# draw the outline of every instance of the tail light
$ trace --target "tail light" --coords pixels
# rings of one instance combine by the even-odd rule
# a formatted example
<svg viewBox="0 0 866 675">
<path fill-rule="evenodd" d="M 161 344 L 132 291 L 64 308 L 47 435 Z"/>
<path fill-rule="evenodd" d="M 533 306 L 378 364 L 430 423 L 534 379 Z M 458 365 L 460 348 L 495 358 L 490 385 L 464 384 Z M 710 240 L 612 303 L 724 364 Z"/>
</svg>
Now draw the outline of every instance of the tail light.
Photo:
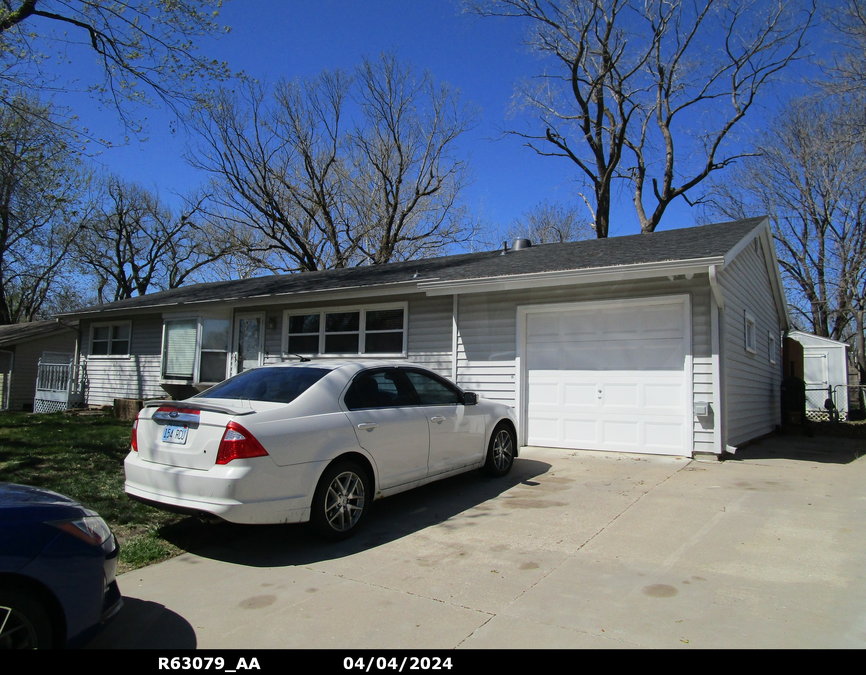
<svg viewBox="0 0 866 675">
<path fill-rule="evenodd" d="M 137 428 L 139 420 L 137 416 L 132 427 L 131 443 L 132 451 L 138 452 L 137 433 Z"/>
<path fill-rule="evenodd" d="M 228 423 L 219 446 L 216 464 L 224 465 L 236 459 L 241 459 L 267 456 L 267 452 L 254 436 L 240 424 L 232 421 Z"/>
</svg>

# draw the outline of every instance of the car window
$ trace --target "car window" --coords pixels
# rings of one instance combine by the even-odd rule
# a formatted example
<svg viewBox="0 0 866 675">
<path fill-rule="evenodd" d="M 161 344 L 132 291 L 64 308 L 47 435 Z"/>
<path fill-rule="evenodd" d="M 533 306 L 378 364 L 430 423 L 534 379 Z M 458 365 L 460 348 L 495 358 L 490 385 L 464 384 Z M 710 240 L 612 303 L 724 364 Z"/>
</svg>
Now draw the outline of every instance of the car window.
<svg viewBox="0 0 866 675">
<path fill-rule="evenodd" d="M 344 398 L 347 409 L 354 410 L 372 408 L 399 407 L 417 405 L 417 401 L 410 385 L 403 375 L 397 369 L 382 369 L 382 370 L 362 372 L 355 377 Z"/>
<path fill-rule="evenodd" d="M 196 398 L 212 398 L 265 401 L 279 403 L 289 403 L 330 372 L 330 369 L 306 367 L 302 368 L 286 367 L 263 367 L 246 371 L 215 386 L 198 395 Z"/>
<path fill-rule="evenodd" d="M 412 370 L 405 370 L 404 372 L 416 391 L 420 404 L 425 406 L 438 405 L 457 405 L 462 403 L 462 397 L 459 391 L 449 383 L 425 372 Z"/>
</svg>

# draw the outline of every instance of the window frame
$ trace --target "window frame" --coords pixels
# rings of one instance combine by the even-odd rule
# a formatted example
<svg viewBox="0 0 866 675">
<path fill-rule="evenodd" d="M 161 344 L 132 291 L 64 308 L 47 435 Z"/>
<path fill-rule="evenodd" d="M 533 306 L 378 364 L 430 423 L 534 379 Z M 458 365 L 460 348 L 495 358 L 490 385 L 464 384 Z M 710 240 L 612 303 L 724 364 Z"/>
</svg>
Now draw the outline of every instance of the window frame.
<svg viewBox="0 0 866 675">
<path fill-rule="evenodd" d="M 132 332 L 132 320 L 126 320 L 122 321 L 100 322 L 91 323 L 90 330 L 89 349 L 88 358 L 105 359 L 116 359 L 129 358 L 131 354 Z M 121 353 L 113 353 L 112 346 L 116 340 L 112 337 L 114 329 L 121 326 L 127 326 L 129 329 L 129 334 L 127 340 L 127 348 L 125 352 Z M 94 354 L 93 351 L 94 338 L 96 329 L 106 327 L 109 329 L 108 346 L 108 352 L 105 354 Z"/>
<path fill-rule="evenodd" d="M 744 340 L 745 350 L 752 355 L 757 354 L 757 324 L 755 318 L 748 310 L 744 310 Z"/>
<path fill-rule="evenodd" d="M 232 321 L 231 317 L 196 314 L 163 315 L 163 321 L 160 356 L 160 384 L 206 385 L 211 386 L 228 378 L 229 361 L 232 353 L 231 335 L 232 327 Z M 166 376 L 165 372 L 166 362 L 166 345 L 167 327 L 171 322 L 196 321 L 196 336 L 195 340 L 192 377 L 172 376 Z M 215 381 L 201 381 L 201 359 L 203 353 L 219 353 L 224 350 L 203 349 L 203 325 L 205 320 L 225 321 L 228 327 L 225 355 L 225 369 L 223 379 Z"/>
<path fill-rule="evenodd" d="M 768 331 L 768 355 L 769 363 L 773 364 L 777 364 L 777 344 L 776 337 L 772 331 Z"/>
<path fill-rule="evenodd" d="M 336 306 L 317 309 L 288 309 L 283 311 L 283 324 L 281 334 L 282 350 L 282 359 L 289 359 L 297 355 L 306 357 L 327 358 L 407 358 L 409 302 L 404 302 L 363 305 Z M 346 313 L 359 313 L 358 340 L 358 352 L 325 352 L 326 336 L 355 334 L 355 331 L 327 331 L 327 315 L 332 314 L 343 314 Z M 318 315 L 319 319 L 318 338 L 318 352 L 297 352 L 289 350 L 290 326 L 291 317 Z M 367 330 L 367 313 L 395 309 L 403 310 L 403 320 L 401 329 Z M 402 334 L 401 348 L 400 352 L 366 352 L 367 333 L 377 335 L 397 332 Z M 316 333 L 294 333 L 293 336 L 312 336 Z"/>
</svg>

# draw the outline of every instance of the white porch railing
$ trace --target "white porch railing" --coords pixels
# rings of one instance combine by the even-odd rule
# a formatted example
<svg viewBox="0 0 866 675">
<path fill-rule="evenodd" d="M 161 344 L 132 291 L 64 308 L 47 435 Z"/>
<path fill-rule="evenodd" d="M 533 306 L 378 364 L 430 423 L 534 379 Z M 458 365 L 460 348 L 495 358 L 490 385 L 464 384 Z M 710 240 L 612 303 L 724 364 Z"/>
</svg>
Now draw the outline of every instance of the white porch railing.
<svg viewBox="0 0 866 675">
<path fill-rule="evenodd" d="M 67 363 L 63 364 L 53 363 L 45 363 L 40 359 L 37 372 L 36 392 L 33 409 L 35 413 L 51 413 L 83 406 L 84 398 L 83 386 L 85 370 L 83 364 Z"/>
</svg>

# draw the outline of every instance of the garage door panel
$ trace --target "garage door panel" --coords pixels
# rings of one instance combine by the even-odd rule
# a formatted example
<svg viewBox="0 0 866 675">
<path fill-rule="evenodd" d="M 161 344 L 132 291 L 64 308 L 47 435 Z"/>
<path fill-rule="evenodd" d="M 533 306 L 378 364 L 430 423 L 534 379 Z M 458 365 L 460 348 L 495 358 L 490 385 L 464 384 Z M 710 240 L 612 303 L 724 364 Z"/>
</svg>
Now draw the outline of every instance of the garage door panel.
<svg viewBox="0 0 866 675">
<path fill-rule="evenodd" d="M 612 419 L 610 420 L 601 420 L 601 426 L 602 436 L 601 441 L 606 444 L 611 444 L 617 446 L 628 446 L 635 449 L 639 448 L 640 432 L 640 426 L 637 422 L 618 419 Z"/>
<path fill-rule="evenodd" d="M 644 385 L 644 409 L 656 412 L 670 411 L 672 414 L 683 409 L 685 402 L 685 393 L 682 383 L 673 383 L 669 384 L 661 383 L 648 383 Z"/>
<path fill-rule="evenodd" d="M 684 441 L 683 436 L 684 429 L 682 424 L 673 423 L 667 424 L 662 424 L 654 422 L 648 422 L 645 426 L 645 443 L 649 446 L 656 448 L 673 449 L 678 449 L 682 447 Z"/>
<path fill-rule="evenodd" d="M 608 384 L 600 387 L 603 397 L 604 407 L 607 408 L 625 407 L 630 408 L 639 408 L 641 401 L 641 387 L 637 384 Z"/>
<path fill-rule="evenodd" d="M 588 417 L 575 417 L 564 419 L 562 424 L 563 436 L 570 445 L 569 447 L 587 447 L 597 442 L 599 434 L 599 425 L 596 419 Z"/>
<path fill-rule="evenodd" d="M 525 376 L 527 443 L 563 447 L 686 455 L 688 395 L 686 366 L 690 344 L 683 299 L 666 303 L 653 303 L 645 308 L 637 304 L 603 309 L 570 309 L 526 314 Z"/>
</svg>

